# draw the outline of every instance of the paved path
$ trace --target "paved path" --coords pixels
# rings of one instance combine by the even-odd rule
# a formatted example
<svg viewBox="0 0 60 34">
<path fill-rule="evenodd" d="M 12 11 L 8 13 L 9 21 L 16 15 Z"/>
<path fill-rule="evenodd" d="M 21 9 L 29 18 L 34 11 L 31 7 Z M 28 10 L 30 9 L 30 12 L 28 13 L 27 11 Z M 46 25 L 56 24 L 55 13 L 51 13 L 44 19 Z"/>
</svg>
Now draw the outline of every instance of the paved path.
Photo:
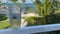
<svg viewBox="0 0 60 34">
<path fill-rule="evenodd" d="M 35 16 L 39 16 L 37 14 L 33 13 L 23 14 L 22 12 L 21 17 L 28 17 Z"/>
</svg>

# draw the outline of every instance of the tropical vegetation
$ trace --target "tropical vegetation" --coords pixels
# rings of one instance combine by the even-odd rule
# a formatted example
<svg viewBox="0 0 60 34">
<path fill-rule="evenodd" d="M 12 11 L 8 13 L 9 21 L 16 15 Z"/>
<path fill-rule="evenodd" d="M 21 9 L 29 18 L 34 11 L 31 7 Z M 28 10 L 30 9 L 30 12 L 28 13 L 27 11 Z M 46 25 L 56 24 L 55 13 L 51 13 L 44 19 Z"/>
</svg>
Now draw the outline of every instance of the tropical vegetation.
<svg viewBox="0 0 60 34">
<path fill-rule="evenodd" d="M 51 24 L 60 23 L 60 13 L 55 13 L 57 14 L 54 13 L 56 9 L 57 7 L 58 9 L 58 0 L 57 1 L 55 0 L 44 0 L 43 2 L 39 0 L 37 0 L 33 1 L 33 2 L 36 7 L 36 11 L 39 16 L 39 17 L 34 16 L 36 17 L 30 17 L 26 19 L 24 19 L 28 22 L 28 26 L 36 25 L 40 25 Z M 56 31 L 52 32 L 42 33 L 36 33 L 38 34 L 59 34 L 60 31 Z M 15 4 L 19 2 L 16 2 L 19 0 L 8 0 L 11 1 Z M 22 0 L 24 4 L 25 1 L 26 0 Z M 30 8 L 27 8 L 28 12 Z M 0 19 L 2 18 L 4 17 L 0 17 Z M 5 24 L 7 23 L 6 21 Z M 40 17 L 41 16 L 43 17 Z M 5 20 L 5 17 L 4 18 Z M 4 25 L 4 24 L 3 23 L 3 25 Z M 9 24 L 8 23 L 8 25 L 9 25 Z M 59 33 L 57 33 L 57 32 L 58 32 Z"/>
</svg>

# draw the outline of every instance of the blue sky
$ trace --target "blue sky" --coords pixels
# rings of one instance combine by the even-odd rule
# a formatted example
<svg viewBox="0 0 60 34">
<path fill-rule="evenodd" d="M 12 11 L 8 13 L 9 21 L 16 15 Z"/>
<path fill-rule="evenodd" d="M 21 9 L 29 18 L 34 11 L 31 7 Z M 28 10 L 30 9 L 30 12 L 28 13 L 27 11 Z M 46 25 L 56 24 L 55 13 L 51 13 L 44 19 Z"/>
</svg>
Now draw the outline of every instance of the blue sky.
<svg viewBox="0 0 60 34">
<path fill-rule="evenodd" d="M 26 3 L 32 3 L 32 1 L 30 0 L 26 0 L 25 4 Z M 4 3 L 8 1 L 6 0 L 0 0 Z M 22 3 L 22 1 L 21 0 L 17 1 Z"/>
</svg>

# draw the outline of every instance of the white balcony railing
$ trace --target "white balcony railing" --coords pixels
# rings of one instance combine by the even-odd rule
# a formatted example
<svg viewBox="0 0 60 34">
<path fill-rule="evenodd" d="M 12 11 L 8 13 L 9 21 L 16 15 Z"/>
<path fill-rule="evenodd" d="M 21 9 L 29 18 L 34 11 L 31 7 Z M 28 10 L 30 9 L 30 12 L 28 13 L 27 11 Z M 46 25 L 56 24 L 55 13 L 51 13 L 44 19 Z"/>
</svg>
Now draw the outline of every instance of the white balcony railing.
<svg viewBox="0 0 60 34">
<path fill-rule="evenodd" d="M 49 24 L 51 25 L 47 25 L 35 26 L 27 27 L 15 29 L 9 28 L 11 29 L 0 30 L 0 34 L 29 34 L 33 33 L 44 32 L 53 31 L 60 30 L 60 24 Z"/>
</svg>

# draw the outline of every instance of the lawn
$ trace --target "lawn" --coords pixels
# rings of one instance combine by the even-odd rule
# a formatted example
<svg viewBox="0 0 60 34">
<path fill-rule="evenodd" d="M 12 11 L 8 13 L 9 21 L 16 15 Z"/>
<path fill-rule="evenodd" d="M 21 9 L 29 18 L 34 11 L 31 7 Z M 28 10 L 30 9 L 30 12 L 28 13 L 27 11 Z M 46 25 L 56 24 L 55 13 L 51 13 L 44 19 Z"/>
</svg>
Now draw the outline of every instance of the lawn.
<svg viewBox="0 0 60 34">
<path fill-rule="evenodd" d="M 0 21 L 0 29 L 5 29 L 9 27 L 9 19 L 6 19 L 8 20 Z"/>
</svg>

